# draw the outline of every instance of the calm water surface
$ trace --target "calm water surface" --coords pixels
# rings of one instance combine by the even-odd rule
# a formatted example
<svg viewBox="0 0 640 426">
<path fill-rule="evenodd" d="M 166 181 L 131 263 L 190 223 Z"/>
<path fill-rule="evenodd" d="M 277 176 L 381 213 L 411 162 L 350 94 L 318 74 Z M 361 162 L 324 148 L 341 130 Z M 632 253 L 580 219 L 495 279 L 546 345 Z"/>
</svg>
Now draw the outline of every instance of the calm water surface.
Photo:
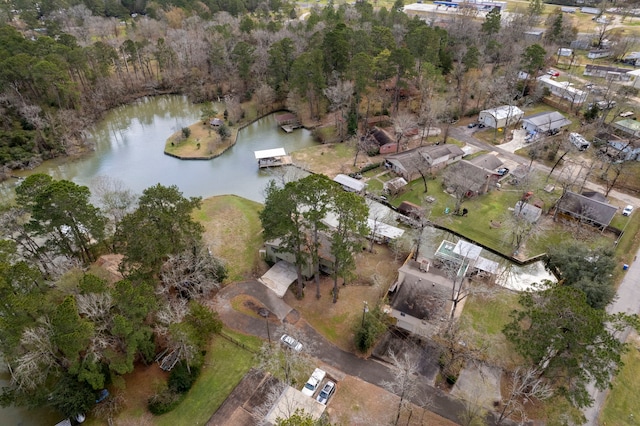
<svg viewBox="0 0 640 426">
<path fill-rule="evenodd" d="M 78 160 L 60 159 L 48 162 L 34 170 L 19 175 L 26 175 L 36 172 L 49 174 L 57 179 L 65 179 L 91 187 L 93 179 L 100 175 L 118 178 L 137 193 L 158 183 L 165 185 L 177 185 L 184 195 L 208 197 L 216 195 L 234 194 L 259 202 L 264 201 L 263 190 L 271 175 L 267 172 L 258 170 L 253 151 L 280 147 L 284 147 L 288 153 L 314 144 L 309 131 L 302 129 L 286 134 L 278 128 L 273 114 L 261 119 L 240 131 L 235 145 L 218 158 L 206 161 L 184 161 L 163 154 L 165 142 L 173 133 L 197 121 L 200 116 L 200 107 L 179 96 L 145 98 L 134 104 L 117 108 L 108 113 L 104 120 L 92 130 L 91 136 L 95 144 L 95 152 Z M 4 199 L 11 198 L 14 182 L 3 186 L 0 190 Z"/>
<path fill-rule="evenodd" d="M 91 188 L 95 177 L 106 176 L 120 179 L 126 186 L 138 193 L 158 183 L 168 186 L 176 184 L 185 196 L 198 196 L 207 197 L 226 194 L 234 194 L 259 202 L 264 201 L 263 190 L 272 175 L 258 169 L 253 151 L 282 147 L 289 153 L 314 144 L 309 131 L 302 129 L 286 134 L 278 128 L 273 114 L 261 119 L 240 131 L 236 144 L 221 156 L 207 161 L 183 161 L 163 154 L 165 142 L 173 133 L 197 121 L 200 116 L 200 107 L 179 96 L 163 96 L 143 99 L 136 103 L 114 109 L 90 132 L 95 145 L 95 152 L 76 160 L 60 159 L 49 161 L 32 171 L 15 173 L 21 177 L 34 173 L 46 173 L 57 179 L 66 179 Z M 51 426 L 62 420 L 60 415 L 49 410 L 29 410 L 11 407 L 0 408 L 0 425 Z M 13 180 L 0 185 L 0 199 L 7 200 L 13 199 L 13 191 L 17 182 Z M 3 367 L 0 371 L 0 386 L 7 385 L 10 375 Z M 221 105 L 217 107 L 221 111 L 225 108 Z"/>
</svg>

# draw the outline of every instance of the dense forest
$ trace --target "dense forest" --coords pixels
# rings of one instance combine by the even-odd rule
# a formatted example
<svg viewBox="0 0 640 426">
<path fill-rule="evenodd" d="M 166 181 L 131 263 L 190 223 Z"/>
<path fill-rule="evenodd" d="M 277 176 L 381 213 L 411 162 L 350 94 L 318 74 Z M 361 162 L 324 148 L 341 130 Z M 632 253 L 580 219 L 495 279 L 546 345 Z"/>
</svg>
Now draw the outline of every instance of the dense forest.
<svg viewBox="0 0 640 426">
<path fill-rule="evenodd" d="M 5 178 L 14 168 L 29 167 L 51 157 L 74 154 L 87 149 L 85 135 L 87 127 L 109 109 L 142 96 L 164 93 L 186 93 L 195 103 L 223 98 L 227 105 L 228 119 L 235 122 L 242 117 L 242 103 L 252 101 L 261 114 L 275 105 L 284 106 L 315 119 L 331 111 L 360 118 L 390 111 L 410 109 L 423 125 L 448 121 L 463 114 L 522 93 L 516 78 L 526 46 L 521 33 L 539 21 L 533 12 L 516 14 L 502 21 L 498 10 L 487 15 L 484 22 L 471 12 L 456 15 L 446 28 L 403 14 L 401 0 L 388 10 L 363 2 L 350 5 L 315 7 L 300 21 L 295 4 L 277 1 L 266 3 L 187 2 L 183 3 L 100 2 L 100 11 L 94 2 L 55 2 L 15 4 L 1 16 L 5 23 L 0 29 L 0 107 L 3 113 L 0 128 L 0 163 Z M 546 44 L 560 43 L 576 31 L 559 17 L 547 24 L 554 29 Z M 546 49 L 540 48 L 524 68 L 544 66 Z"/>
</svg>

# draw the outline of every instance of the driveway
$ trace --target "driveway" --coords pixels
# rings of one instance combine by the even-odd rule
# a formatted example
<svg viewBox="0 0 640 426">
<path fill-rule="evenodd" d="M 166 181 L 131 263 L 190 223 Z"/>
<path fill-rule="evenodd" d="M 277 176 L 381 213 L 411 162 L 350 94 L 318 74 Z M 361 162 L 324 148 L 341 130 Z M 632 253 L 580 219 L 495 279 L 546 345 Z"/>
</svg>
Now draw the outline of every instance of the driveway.
<svg viewBox="0 0 640 426">
<path fill-rule="evenodd" d="M 303 342 L 306 352 L 333 367 L 349 375 L 357 377 L 369 383 L 380 386 L 386 381 L 392 381 L 398 376 L 394 367 L 386 363 L 371 359 L 364 359 L 339 349 L 328 341 L 312 327 L 281 299 L 277 298 L 263 285 L 256 281 L 247 281 L 229 285 L 219 292 L 215 303 L 216 309 L 225 325 L 235 330 L 248 334 L 257 336 L 265 340 L 268 338 L 265 320 L 240 313 L 231 307 L 231 299 L 240 294 L 247 294 L 262 302 L 270 312 L 270 329 L 271 339 L 278 339 L 284 329 Z M 417 405 L 423 405 L 427 400 L 431 400 L 430 411 L 457 423 L 461 423 L 460 417 L 466 412 L 464 403 L 429 385 L 430 381 L 428 378 L 419 382 L 420 391 L 416 393 L 421 397 L 414 401 Z M 494 424 L 490 421 L 486 424 Z"/>
</svg>

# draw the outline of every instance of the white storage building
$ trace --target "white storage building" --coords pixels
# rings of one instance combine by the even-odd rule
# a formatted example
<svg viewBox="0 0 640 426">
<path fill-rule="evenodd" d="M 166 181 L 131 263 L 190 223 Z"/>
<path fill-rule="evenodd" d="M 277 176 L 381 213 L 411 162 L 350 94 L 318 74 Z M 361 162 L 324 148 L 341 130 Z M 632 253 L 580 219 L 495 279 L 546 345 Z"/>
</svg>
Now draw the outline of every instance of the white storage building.
<svg viewBox="0 0 640 426">
<path fill-rule="evenodd" d="M 479 113 L 478 121 L 488 127 L 495 128 L 501 128 L 518 123 L 524 115 L 524 112 L 516 106 L 508 105 L 504 105 L 495 108 L 484 110 Z"/>
</svg>

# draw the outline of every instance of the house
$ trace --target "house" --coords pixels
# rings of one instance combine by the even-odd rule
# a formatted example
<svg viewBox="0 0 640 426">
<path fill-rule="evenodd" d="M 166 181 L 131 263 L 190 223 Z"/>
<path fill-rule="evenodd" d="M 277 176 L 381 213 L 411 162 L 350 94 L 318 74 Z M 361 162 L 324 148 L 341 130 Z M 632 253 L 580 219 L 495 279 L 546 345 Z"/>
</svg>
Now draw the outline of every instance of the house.
<svg viewBox="0 0 640 426">
<path fill-rule="evenodd" d="M 572 83 L 564 81 L 563 82 L 552 79 L 550 75 L 543 75 L 537 79 L 538 83 L 549 90 L 552 95 L 566 100 L 574 104 L 580 105 L 580 104 L 584 103 L 588 95 L 588 93 L 573 87 Z"/>
<path fill-rule="evenodd" d="M 634 119 L 624 118 L 626 119 L 619 120 L 615 122 L 611 125 L 618 133 L 622 133 L 626 137 L 631 137 L 636 138 L 640 137 L 640 122 Z"/>
<path fill-rule="evenodd" d="M 620 81 L 627 81 L 631 80 L 632 76 L 627 73 L 632 70 L 629 69 L 617 67 L 588 64 L 587 64 L 583 73 L 583 75 L 593 77 L 606 78 L 607 80 Z"/>
<path fill-rule="evenodd" d="M 534 204 L 531 204 L 521 200 L 516 203 L 514 210 L 514 215 L 523 219 L 530 223 L 534 223 L 538 221 L 542 214 L 542 209 Z"/>
<path fill-rule="evenodd" d="M 264 252 L 265 260 L 275 265 L 281 261 L 283 261 L 291 265 L 296 265 L 295 255 L 282 249 L 282 242 L 279 238 L 265 242 L 265 247 Z M 318 251 L 320 270 L 326 273 L 332 273 L 334 269 L 335 258 L 331 253 L 331 242 L 329 236 L 323 232 L 318 233 L 319 247 Z M 301 271 L 304 278 L 309 279 L 314 276 L 313 263 L 310 258 L 310 254 L 307 250 L 306 255 L 309 259 L 301 265 Z M 291 284 L 292 281 L 287 284 Z"/>
<path fill-rule="evenodd" d="M 640 52 L 631 52 L 625 56 L 621 61 L 623 63 L 634 66 L 635 67 L 640 65 Z"/>
<path fill-rule="evenodd" d="M 478 122 L 483 124 L 488 127 L 495 128 L 503 128 L 519 122 L 525 113 L 516 106 L 508 105 L 498 107 L 481 111 L 479 114 Z"/>
<path fill-rule="evenodd" d="M 474 158 L 468 161 L 472 163 L 487 170 L 495 170 L 502 166 L 503 162 L 493 153 L 487 153 Z"/>
<path fill-rule="evenodd" d="M 522 126 L 529 134 L 542 134 L 557 133 L 562 128 L 571 124 L 571 121 L 566 118 L 560 113 L 556 111 L 550 112 L 542 112 L 523 118 L 522 122 Z"/>
<path fill-rule="evenodd" d="M 466 190 L 466 197 L 471 197 L 484 194 L 495 188 L 500 178 L 496 171 L 482 167 L 466 160 L 462 160 L 457 167 L 456 172 L 464 178 L 464 184 L 460 186 Z"/>
<path fill-rule="evenodd" d="M 345 191 L 359 193 L 363 193 L 366 187 L 366 183 L 346 175 L 342 174 L 337 174 L 333 180 L 341 185 Z"/>
<path fill-rule="evenodd" d="M 608 57 L 612 55 L 612 51 L 608 49 L 593 49 L 588 52 L 587 57 L 590 59 L 598 59 Z"/>
<path fill-rule="evenodd" d="M 211 127 L 219 127 L 223 125 L 224 123 L 225 122 L 221 119 L 217 118 L 212 118 L 209 123 Z"/>
<path fill-rule="evenodd" d="M 311 418 L 314 423 L 320 419 L 326 409 L 326 405 L 319 402 L 314 398 L 304 395 L 301 391 L 290 386 L 287 386 L 278 397 L 264 419 L 264 424 L 271 425 L 277 424 L 283 419 L 287 419 L 298 410 Z"/>
<path fill-rule="evenodd" d="M 396 195 L 403 191 L 408 184 L 406 180 L 402 177 L 398 176 L 388 181 L 384 182 L 383 187 L 384 192 L 392 195 Z"/>
<path fill-rule="evenodd" d="M 266 150 L 254 151 L 254 155 L 258 163 L 259 168 L 273 167 L 287 165 L 292 163 L 291 157 L 287 155 L 284 148 L 275 148 Z"/>
<path fill-rule="evenodd" d="M 399 238 L 404 234 L 404 230 L 387 224 L 375 219 L 368 218 L 367 222 L 368 226 L 371 231 L 369 238 L 379 243 L 389 243 Z"/>
<path fill-rule="evenodd" d="M 456 145 L 448 144 L 442 145 L 434 145 L 417 148 L 399 153 L 392 154 L 385 157 L 385 166 L 409 182 L 420 177 L 420 174 L 416 168 L 420 167 L 424 168 L 424 172 L 430 173 L 434 173 L 439 170 L 462 159 L 464 152 L 461 148 Z"/>
<path fill-rule="evenodd" d="M 566 191 L 557 203 L 556 208 L 556 214 L 560 213 L 574 218 L 582 222 L 586 222 L 598 227 L 603 230 L 608 226 L 615 215 L 617 211 L 617 207 L 611 205 L 570 191 Z"/>
<path fill-rule="evenodd" d="M 411 333 L 428 338 L 437 333 L 449 317 L 452 309 L 451 294 L 453 290 L 453 282 L 442 272 L 435 268 L 430 268 L 430 262 L 425 259 L 419 262 L 409 258 L 398 270 L 398 278 L 390 288 L 390 315 L 396 319 L 396 327 L 403 329 Z"/>
<path fill-rule="evenodd" d="M 612 161 L 634 161 L 632 160 L 640 161 L 640 141 L 634 137 L 632 138 L 610 138 L 606 141 L 607 145 L 600 150 L 605 154 L 610 157 Z"/>
</svg>

